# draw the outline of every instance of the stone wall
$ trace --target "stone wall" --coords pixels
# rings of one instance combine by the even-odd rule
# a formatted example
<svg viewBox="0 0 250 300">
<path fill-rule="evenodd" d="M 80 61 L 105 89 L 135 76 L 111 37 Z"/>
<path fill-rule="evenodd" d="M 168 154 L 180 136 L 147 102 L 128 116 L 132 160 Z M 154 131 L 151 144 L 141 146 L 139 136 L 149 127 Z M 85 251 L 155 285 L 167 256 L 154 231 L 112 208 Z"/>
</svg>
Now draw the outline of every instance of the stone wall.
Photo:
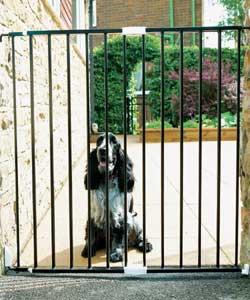
<svg viewBox="0 0 250 300">
<path fill-rule="evenodd" d="M 5 37 L 0 45 L 0 170 L 2 178 L 0 188 L 0 226 L 2 230 L 2 244 L 7 245 L 15 260 L 16 246 L 15 203 L 15 178 L 14 155 L 13 112 L 12 74 L 11 53 L 11 40 Z M 32 236 L 32 198 L 31 140 L 30 107 L 29 41 L 27 37 L 15 37 L 15 43 L 17 98 L 18 152 L 19 182 L 20 230 L 21 252 Z M 34 64 L 34 82 L 36 173 L 37 220 L 39 224 L 50 205 L 50 154 L 49 131 L 49 102 L 47 40 L 47 36 L 35 36 L 33 40 Z M 54 140 L 55 172 L 55 194 L 57 198 L 64 186 L 68 184 L 68 168 L 67 99 L 66 36 L 53 36 L 52 41 L 52 59 L 54 126 L 53 131 Z M 54 15 L 46 0 L 0 0 L 0 33 L 14 31 L 49 29 L 61 29 L 60 20 Z M 75 39 L 71 39 L 71 80 L 72 122 L 72 142 L 73 168 L 78 164 L 84 164 L 86 126 L 85 105 L 85 65 L 84 60 L 74 44 Z"/>
<path fill-rule="evenodd" d="M 241 246 L 241 252 L 240 259 L 242 264 L 246 263 L 250 263 L 250 50 L 247 49 L 244 64 L 244 83 L 245 93 L 243 101 L 243 117 L 242 134 L 242 138 L 241 177 L 241 188 L 242 210 L 242 223 Z M 244 8 L 246 13 L 245 24 L 246 26 L 250 26 L 250 16 L 249 12 L 250 8 L 250 1 L 248 0 L 244 2 Z M 246 45 L 250 45 L 250 32 L 246 30 Z"/>
</svg>

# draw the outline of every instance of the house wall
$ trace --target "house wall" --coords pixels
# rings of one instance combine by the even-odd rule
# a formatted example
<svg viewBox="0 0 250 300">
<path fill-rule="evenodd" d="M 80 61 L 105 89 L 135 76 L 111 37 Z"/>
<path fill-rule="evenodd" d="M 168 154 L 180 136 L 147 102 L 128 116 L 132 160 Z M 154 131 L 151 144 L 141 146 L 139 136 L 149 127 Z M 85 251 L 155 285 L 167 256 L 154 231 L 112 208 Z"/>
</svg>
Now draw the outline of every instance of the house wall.
<svg viewBox="0 0 250 300">
<path fill-rule="evenodd" d="M 60 3 L 60 16 L 66 27 L 70 29 L 72 28 L 72 1 L 70 0 L 61 0 Z"/>
<path fill-rule="evenodd" d="M 119 28 L 129 26 L 163 27 L 169 27 L 169 0 L 157 0 L 153 1 L 141 0 L 136 1 L 130 0 L 126 1 L 118 0 L 97 0 L 97 28 Z M 191 0 L 174 0 L 174 22 L 175 26 L 192 26 Z M 197 25 L 201 25 L 202 19 L 202 7 L 201 9 L 202 1 L 200 0 L 196 0 L 196 15 Z"/>
<path fill-rule="evenodd" d="M 121 28 L 131 26 L 160 27 L 170 27 L 169 8 L 169 0 L 158 0 L 152 1 L 142 0 L 134 1 L 130 0 L 126 1 L 118 0 L 96 0 L 96 6 L 97 24 L 96 28 Z M 192 21 L 191 0 L 174 0 L 174 26 L 178 27 L 181 26 L 192 26 Z M 196 20 L 196 25 L 198 26 L 202 24 L 202 0 L 196 0 L 196 12 L 195 16 Z M 94 38 L 94 46 L 99 44 L 104 40 L 100 37 L 96 36 Z M 189 43 L 192 41 L 191 34 L 185 34 L 185 40 Z"/>
<path fill-rule="evenodd" d="M 5 37 L 0 45 L 0 179 L 0 233 L 2 233 L 0 244 L 7 246 L 15 263 L 16 243 L 16 225 L 15 214 L 16 206 L 14 154 L 13 100 L 12 83 L 11 40 Z M 19 192 L 20 237 L 21 253 L 32 236 L 32 202 L 31 136 L 30 113 L 30 82 L 28 37 L 15 37 L 16 52 L 15 50 L 16 63 L 17 107 L 18 142 Z M 50 154 L 49 131 L 49 110 L 47 40 L 47 36 L 37 36 L 33 38 L 34 58 L 34 84 L 36 171 L 37 223 L 39 224 L 50 205 Z M 53 134 L 54 138 L 55 174 L 55 198 L 62 197 L 68 200 L 68 195 L 60 195 L 64 187 L 68 185 L 68 155 L 67 86 L 66 53 L 66 36 L 53 36 L 52 41 L 52 58 L 54 123 Z M 0 0 L 0 33 L 12 31 L 17 31 L 47 29 L 60 29 L 63 25 L 45 0 L 30 0 L 4 1 Z M 80 164 L 82 172 L 78 177 L 83 176 L 85 156 L 86 117 L 85 112 L 85 64 L 84 60 L 74 44 L 75 40 L 71 40 L 71 80 L 72 118 L 72 143 L 73 169 Z"/>
</svg>

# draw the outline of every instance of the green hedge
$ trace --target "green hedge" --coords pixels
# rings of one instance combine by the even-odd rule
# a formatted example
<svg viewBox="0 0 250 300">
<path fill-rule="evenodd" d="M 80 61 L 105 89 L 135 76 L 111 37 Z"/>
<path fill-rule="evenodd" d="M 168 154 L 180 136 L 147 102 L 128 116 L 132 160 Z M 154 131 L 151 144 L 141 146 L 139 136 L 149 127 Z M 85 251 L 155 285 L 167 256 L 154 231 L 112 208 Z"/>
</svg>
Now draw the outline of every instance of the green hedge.
<svg viewBox="0 0 250 300">
<path fill-rule="evenodd" d="M 108 40 L 108 77 L 107 75 L 108 83 L 108 105 L 109 131 L 116 133 L 123 132 L 123 46 L 123 42 L 121 37 L 116 36 Z M 101 131 L 105 130 L 105 100 L 104 77 L 104 49 L 102 45 L 94 49 L 93 62 L 94 60 L 94 99 L 95 97 L 94 121 L 98 124 L 100 132 Z M 126 53 L 127 61 L 126 59 L 127 79 L 127 90 L 132 76 L 132 73 L 136 66 L 141 60 L 142 54 L 141 41 L 141 37 L 128 37 L 126 40 Z M 159 46 L 157 43 L 157 38 L 154 36 L 146 36 L 146 61 L 153 61 L 159 54 Z"/>
<path fill-rule="evenodd" d="M 119 133 L 123 132 L 123 47 L 122 37 L 116 36 L 108 39 L 108 104 L 109 130 L 115 133 Z M 146 78 L 146 88 L 150 93 L 146 100 L 151 109 L 154 118 L 158 120 L 160 113 L 160 37 L 152 35 L 146 35 L 146 51 L 145 53 L 146 61 L 151 63 L 151 67 L 147 69 Z M 94 49 L 94 103 L 94 122 L 98 123 L 100 132 L 105 130 L 105 113 L 104 115 L 105 108 L 104 69 L 104 53 L 103 44 Z M 165 92 L 165 111 L 166 121 L 170 121 L 173 116 L 173 112 L 171 108 L 170 100 L 173 93 L 178 94 L 178 82 L 168 79 L 168 71 L 179 71 L 179 46 L 175 47 L 165 47 L 165 76 L 164 80 Z M 141 37 L 128 37 L 126 40 L 127 65 L 126 63 L 127 73 L 127 89 L 129 89 L 129 83 L 136 65 L 141 62 L 142 52 L 142 45 Z M 199 51 L 198 47 L 184 47 L 184 68 L 197 70 L 199 61 Z M 222 49 L 222 62 L 231 65 L 231 72 L 236 74 L 237 70 L 237 51 L 234 49 L 228 49 Z M 203 48 L 203 57 L 215 62 L 217 59 L 217 49 L 207 48 Z M 242 49 L 241 58 L 241 66 L 243 63 L 243 55 L 244 49 Z"/>
</svg>

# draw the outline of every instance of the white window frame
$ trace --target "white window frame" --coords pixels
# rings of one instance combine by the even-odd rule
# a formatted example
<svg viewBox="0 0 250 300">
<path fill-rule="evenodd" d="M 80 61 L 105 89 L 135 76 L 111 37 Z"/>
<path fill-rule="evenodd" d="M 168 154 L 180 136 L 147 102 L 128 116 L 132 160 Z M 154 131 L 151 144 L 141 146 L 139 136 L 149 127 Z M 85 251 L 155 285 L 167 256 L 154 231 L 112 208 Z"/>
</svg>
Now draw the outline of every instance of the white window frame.
<svg viewBox="0 0 250 300">
<path fill-rule="evenodd" d="M 58 0 L 49 0 L 49 2 L 58 16 L 60 16 L 60 2 L 62 1 Z"/>
<path fill-rule="evenodd" d="M 97 11 L 96 0 L 92 0 L 92 27 L 97 27 Z"/>
<path fill-rule="evenodd" d="M 84 29 L 85 27 L 85 13 L 84 0 L 72 0 L 72 28 L 75 29 Z M 83 51 L 84 49 L 84 41 L 83 36 L 79 35 L 77 35 L 76 40 L 76 42 L 79 48 Z"/>
</svg>

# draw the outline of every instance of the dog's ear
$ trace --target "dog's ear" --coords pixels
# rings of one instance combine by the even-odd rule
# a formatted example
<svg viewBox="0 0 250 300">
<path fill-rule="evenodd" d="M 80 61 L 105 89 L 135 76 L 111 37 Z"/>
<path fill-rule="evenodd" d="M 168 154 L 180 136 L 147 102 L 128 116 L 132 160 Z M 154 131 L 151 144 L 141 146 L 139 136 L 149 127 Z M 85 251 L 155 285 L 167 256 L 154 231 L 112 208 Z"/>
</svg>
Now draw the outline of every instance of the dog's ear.
<svg viewBox="0 0 250 300">
<path fill-rule="evenodd" d="M 88 189 L 88 170 L 89 168 L 90 182 L 90 189 L 93 190 L 98 189 L 100 182 L 101 176 L 100 178 L 100 173 L 98 169 L 97 150 L 95 149 L 91 151 L 89 159 L 90 161 L 90 165 L 87 165 L 86 170 L 85 178 L 84 179 L 85 189 Z"/>
<path fill-rule="evenodd" d="M 123 150 L 119 147 L 118 159 L 117 163 L 118 167 L 118 182 L 119 188 L 121 192 L 124 192 L 124 182 L 125 162 L 125 154 Z M 133 171 L 133 163 L 130 158 L 126 154 L 126 173 L 127 177 L 126 180 L 127 186 L 127 190 L 128 192 L 132 192 L 134 186 L 135 180 L 135 179 Z"/>
</svg>

